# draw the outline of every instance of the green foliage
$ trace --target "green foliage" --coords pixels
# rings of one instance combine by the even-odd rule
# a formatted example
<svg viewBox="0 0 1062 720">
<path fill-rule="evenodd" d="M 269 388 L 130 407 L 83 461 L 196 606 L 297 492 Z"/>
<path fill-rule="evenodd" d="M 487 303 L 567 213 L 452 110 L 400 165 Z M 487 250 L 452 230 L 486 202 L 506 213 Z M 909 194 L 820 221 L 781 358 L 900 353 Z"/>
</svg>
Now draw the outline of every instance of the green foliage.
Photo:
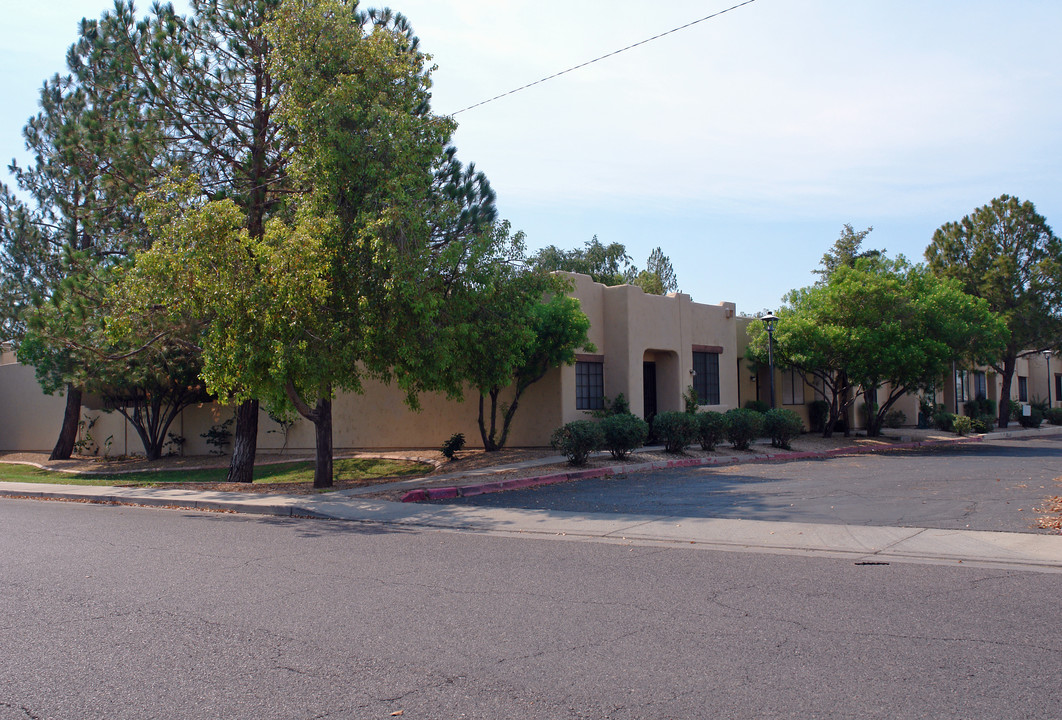
<svg viewBox="0 0 1062 720">
<path fill-rule="evenodd" d="M 699 400 L 696 389 L 691 383 L 683 394 L 683 400 L 686 413 L 695 414 L 698 412 L 699 404 Z"/>
<path fill-rule="evenodd" d="M 868 396 L 885 386 L 889 388 L 867 420 L 868 435 L 878 434 L 885 415 L 901 396 L 940 381 L 956 357 L 978 362 L 994 356 L 1002 346 L 1007 329 L 984 301 L 963 293 L 958 282 L 932 277 L 924 266 L 912 266 L 902 258 L 894 260 L 875 255 L 840 264 L 818 285 L 789 293 L 774 332 L 776 362 L 793 367 L 819 379 L 835 413 L 827 427 L 827 433 L 851 401 L 851 386 L 860 386 Z M 749 325 L 748 358 L 756 363 L 766 360 L 766 333 L 759 322 Z"/>
<path fill-rule="evenodd" d="M 599 423 L 603 434 L 603 447 L 609 451 L 615 459 L 622 459 L 628 456 L 631 452 L 644 445 L 648 436 L 649 426 L 644 420 L 629 413 L 612 414 L 604 419 Z"/>
<path fill-rule="evenodd" d="M 744 408 L 761 414 L 764 414 L 770 410 L 770 406 L 767 402 L 759 400 L 749 400 L 744 404 Z"/>
<path fill-rule="evenodd" d="M 589 275 L 594 281 L 610 286 L 633 284 L 639 286 L 647 293 L 660 295 L 678 290 L 677 278 L 669 259 L 658 246 L 650 253 L 645 270 L 640 271 L 633 265 L 624 245 L 618 243 L 602 244 L 595 235 L 582 249 L 564 250 L 552 245 L 542 249 L 530 259 L 532 266 L 545 272 L 564 271 Z"/>
<path fill-rule="evenodd" d="M 842 266 L 851 268 L 855 267 L 857 261 L 864 258 L 877 258 L 883 256 L 883 251 L 875 250 L 861 251 L 862 243 L 874 228 L 870 227 L 856 232 L 851 224 L 845 223 L 840 236 L 828 252 L 824 254 L 820 261 L 821 269 L 812 271 L 821 277 L 818 284 L 823 285 L 828 283 L 830 278 L 835 271 Z"/>
<path fill-rule="evenodd" d="M 810 430 L 812 432 L 822 432 L 825 428 L 826 423 L 829 419 L 830 407 L 829 403 L 822 399 L 813 401 L 807 404 L 808 409 Z"/>
<path fill-rule="evenodd" d="M 1032 348 L 1047 347 L 1062 335 L 1062 244 L 1032 203 L 1003 194 L 959 221 L 945 224 L 934 233 L 932 241 L 926 250 L 926 256 L 933 273 L 959 281 L 966 292 L 983 299 L 991 310 L 999 314 L 1005 322 L 1008 333 L 1004 347 L 990 361 L 1002 378 L 1002 397 L 1009 397 L 1018 354 Z M 1009 416 L 1001 407 L 999 424 L 1004 427 Z"/>
<path fill-rule="evenodd" d="M 883 423 L 884 427 L 894 429 L 901 428 L 906 424 L 907 420 L 906 414 L 902 410 L 894 409 L 886 413 Z"/>
<path fill-rule="evenodd" d="M 705 411 L 697 413 L 698 437 L 702 450 L 711 451 L 726 437 L 726 420 L 723 414 L 715 411 Z"/>
<path fill-rule="evenodd" d="M 1014 400 L 1008 400 L 1007 406 L 1008 410 L 1008 419 L 1017 421 L 1021 417 L 1023 412 L 1021 403 Z"/>
<path fill-rule="evenodd" d="M 566 280 L 537 271 L 530 271 L 524 265 L 523 235 L 510 236 L 508 222 L 496 224 L 491 232 L 472 241 L 462 259 L 464 271 L 452 281 L 444 314 L 455 327 L 456 351 L 453 360 L 457 375 L 480 391 L 478 423 L 485 450 L 492 451 L 503 447 L 523 393 L 553 368 L 574 363 L 577 349 L 594 350 L 588 338 L 589 322 L 576 300 L 565 294 L 570 288 Z M 499 428 L 499 399 L 505 387 L 511 387 L 513 396 L 504 410 Z"/>
<path fill-rule="evenodd" d="M 992 431 L 995 426 L 995 414 L 985 414 L 971 417 L 972 423 L 972 431 L 978 433 L 987 433 Z"/>
<path fill-rule="evenodd" d="M 1062 408 L 1056 408 L 1049 408 L 1045 414 L 1045 418 L 1050 424 L 1058 426 L 1062 424 Z"/>
<path fill-rule="evenodd" d="M 570 422 L 554 431 L 551 437 L 551 446 L 564 454 L 571 465 L 584 465 L 591 452 L 598 450 L 604 443 L 604 434 L 598 423 L 588 420 L 578 420 Z"/>
<path fill-rule="evenodd" d="M 739 409 L 735 408 L 727 411 L 723 414 L 726 421 L 726 436 L 734 449 L 748 450 L 754 440 L 762 436 L 765 413 L 761 413 L 750 409 Z"/>
<path fill-rule="evenodd" d="M 587 411 L 591 416 L 598 419 L 602 419 L 619 414 L 630 414 L 629 403 L 623 393 L 619 393 L 614 400 L 610 400 L 607 396 L 603 398 L 603 408 Z"/>
<path fill-rule="evenodd" d="M 771 438 L 772 446 L 784 449 L 791 449 L 791 442 L 803 432 L 803 422 L 797 413 L 788 409 L 771 409 L 763 417 L 762 435 Z"/>
<path fill-rule="evenodd" d="M 953 418 L 952 429 L 957 435 L 962 436 L 970 434 L 973 429 L 973 419 L 967 416 L 956 416 Z"/>
<path fill-rule="evenodd" d="M 212 425 L 207 432 L 200 434 L 200 437 L 204 438 L 207 444 L 213 446 L 209 453 L 219 455 L 224 454 L 226 449 L 231 442 L 232 436 L 231 426 L 232 426 L 236 418 L 230 418 L 221 423 Z"/>
<path fill-rule="evenodd" d="M 695 416 L 687 412 L 667 411 L 656 414 L 653 419 L 653 432 L 663 440 L 667 453 L 681 453 L 687 449 L 698 436 L 698 424 Z"/>
<path fill-rule="evenodd" d="M 448 460 L 453 460 L 456 453 L 464 448 L 465 444 L 465 438 L 463 434 L 459 432 L 451 435 L 449 439 L 442 446 L 441 451 Z"/>
<path fill-rule="evenodd" d="M 1030 404 L 1030 414 L 1026 415 L 1022 414 L 1018 419 L 1022 427 L 1029 428 L 1039 428 L 1044 418 L 1044 412 L 1040 408 Z"/>
<path fill-rule="evenodd" d="M 997 415 L 997 403 L 993 400 L 982 397 L 966 402 L 963 407 L 966 415 L 973 417 L 984 415 Z"/>
<path fill-rule="evenodd" d="M 944 431 L 952 431 L 954 426 L 954 422 L 957 416 L 943 409 L 939 409 L 932 415 L 932 423 L 934 428 Z"/>
</svg>

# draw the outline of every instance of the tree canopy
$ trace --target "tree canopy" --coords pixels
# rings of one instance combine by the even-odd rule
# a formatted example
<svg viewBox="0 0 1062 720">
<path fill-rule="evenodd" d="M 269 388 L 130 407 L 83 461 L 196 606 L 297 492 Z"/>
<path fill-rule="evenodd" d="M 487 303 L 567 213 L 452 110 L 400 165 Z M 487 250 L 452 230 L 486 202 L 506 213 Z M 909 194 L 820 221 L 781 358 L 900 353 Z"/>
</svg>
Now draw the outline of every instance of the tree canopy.
<svg viewBox="0 0 1062 720">
<path fill-rule="evenodd" d="M 805 378 L 817 380 L 832 408 L 825 432 L 828 436 L 854 397 L 849 388 L 859 386 L 867 403 L 867 434 L 879 434 L 885 414 L 902 395 L 934 384 L 947 373 L 952 360 L 964 358 L 981 363 L 1000 349 L 1006 331 L 1001 321 L 988 308 L 987 303 L 964 293 L 958 282 L 933 277 L 924 266 L 912 266 L 903 259 L 892 260 L 879 256 L 870 256 L 837 265 L 819 284 L 788 293 L 774 331 L 776 364 L 794 368 Z M 758 363 L 766 362 L 766 333 L 760 322 L 749 325 L 748 357 Z M 877 392 L 885 385 L 889 390 L 883 398 Z"/>
<path fill-rule="evenodd" d="M 650 294 L 664 294 L 678 291 L 677 277 L 670 260 L 658 246 L 649 254 L 646 269 L 640 270 L 633 264 L 625 246 L 620 243 L 601 244 L 596 235 L 581 248 L 565 250 L 552 245 L 541 249 L 529 259 L 533 267 L 547 272 L 564 271 L 589 275 L 594 281 L 610 286 L 629 284 L 637 285 Z"/>
<path fill-rule="evenodd" d="M 1061 347 L 1062 343 L 1062 244 L 1032 203 L 1003 194 L 959 221 L 947 223 L 936 231 L 925 253 L 929 266 L 936 275 L 958 281 L 966 292 L 985 300 L 990 308 L 1001 316 L 1010 333 L 1002 352 L 990 363 L 1002 376 L 1002 397 L 1009 397 L 1017 358 L 1021 353 Z M 999 426 L 1007 427 L 1010 412 L 1005 403 L 1000 403 Z"/>
</svg>

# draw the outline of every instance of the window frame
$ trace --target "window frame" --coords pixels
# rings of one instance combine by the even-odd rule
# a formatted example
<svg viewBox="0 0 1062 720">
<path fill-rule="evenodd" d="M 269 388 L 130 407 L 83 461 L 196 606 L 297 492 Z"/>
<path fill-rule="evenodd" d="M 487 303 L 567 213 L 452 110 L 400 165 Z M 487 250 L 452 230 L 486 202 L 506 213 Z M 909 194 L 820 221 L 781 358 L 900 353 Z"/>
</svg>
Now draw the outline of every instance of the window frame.
<svg viewBox="0 0 1062 720">
<path fill-rule="evenodd" d="M 698 405 L 707 406 L 721 404 L 721 394 L 719 364 L 721 348 L 701 346 L 694 346 L 692 352 L 693 386 L 697 395 Z"/>
<path fill-rule="evenodd" d="M 576 409 L 589 411 L 603 409 L 605 396 L 604 387 L 603 359 L 591 359 L 577 359 L 575 366 L 576 384 Z"/>
</svg>

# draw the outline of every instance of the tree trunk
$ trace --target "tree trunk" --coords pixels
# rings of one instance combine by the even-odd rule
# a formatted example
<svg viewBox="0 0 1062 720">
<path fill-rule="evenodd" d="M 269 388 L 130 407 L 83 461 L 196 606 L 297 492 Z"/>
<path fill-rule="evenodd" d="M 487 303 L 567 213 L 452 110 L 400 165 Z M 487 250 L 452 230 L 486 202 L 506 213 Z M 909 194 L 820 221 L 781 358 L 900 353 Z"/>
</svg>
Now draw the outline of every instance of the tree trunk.
<svg viewBox="0 0 1062 720">
<path fill-rule="evenodd" d="M 66 390 L 66 406 L 61 430 L 57 442 L 49 456 L 50 460 L 70 459 L 77 439 L 78 425 L 80 420 L 82 397 L 82 390 L 72 384 L 68 384 Z"/>
<path fill-rule="evenodd" d="M 254 464 L 256 453 L 259 411 L 259 402 L 255 398 L 245 401 L 239 405 L 236 411 L 236 423 L 233 446 L 233 452 L 227 477 L 227 482 L 236 483 L 251 483 L 253 479 Z"/>
<path fill-rule="evenodd" d="M 998 402 L 998 419 L 997 424 L 1000 429 L 1004 429 L 1008 427 L 1009 415 L 1009 406 L 1013 376 L 1015 370 L 1017 353 L 1012 351 L 1008 348 L 1007 354 L 1003 361 L 1002 383 L 1000 395 Z"/>
<path fill-rule="evenodd" d="M 314 489 L 329 488 L 333 486 L 333 453 L 332 420 L 332 403 L 330 399 L 322 398 L 317 402 L 314 414 L 316 442 L 315 468 L 313 485 Z"/>
</svg>

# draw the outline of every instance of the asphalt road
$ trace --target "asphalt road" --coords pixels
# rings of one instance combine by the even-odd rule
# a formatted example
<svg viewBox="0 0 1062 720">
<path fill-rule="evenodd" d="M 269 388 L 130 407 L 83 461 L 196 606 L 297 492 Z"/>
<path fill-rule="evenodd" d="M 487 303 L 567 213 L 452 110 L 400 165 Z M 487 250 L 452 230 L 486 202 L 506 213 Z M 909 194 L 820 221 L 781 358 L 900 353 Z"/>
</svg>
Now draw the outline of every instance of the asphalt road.
<svg viewBox="0 0 1062 720">
<path fill-rule="evenodd" d="M 1036 509 L 1048 496 L 1062 493 L 1062 436 L 1032 440 L 1008 440 L 875 455 L 856 455 L 829 459 L 668 470 L 654 473 L 634 473 L 518 491 L 477 496 L 445 502 L 480 506 L 691 517 L 715 517 L 798 522 L 1023 532 L 1047 532 L 1035 529 Z"/>
<path fill-rule="evenodd" d="M 389 718 L 544 718 L 1057 718 L 1062 659 L 1058 575 L 934 565 L 860 565 L 844 560 L 639 546 L 397 528 L 362 523 L 274 518 L 4 499 L 0 508 L 0 720 L 111 718 Z"/>
</svg>

